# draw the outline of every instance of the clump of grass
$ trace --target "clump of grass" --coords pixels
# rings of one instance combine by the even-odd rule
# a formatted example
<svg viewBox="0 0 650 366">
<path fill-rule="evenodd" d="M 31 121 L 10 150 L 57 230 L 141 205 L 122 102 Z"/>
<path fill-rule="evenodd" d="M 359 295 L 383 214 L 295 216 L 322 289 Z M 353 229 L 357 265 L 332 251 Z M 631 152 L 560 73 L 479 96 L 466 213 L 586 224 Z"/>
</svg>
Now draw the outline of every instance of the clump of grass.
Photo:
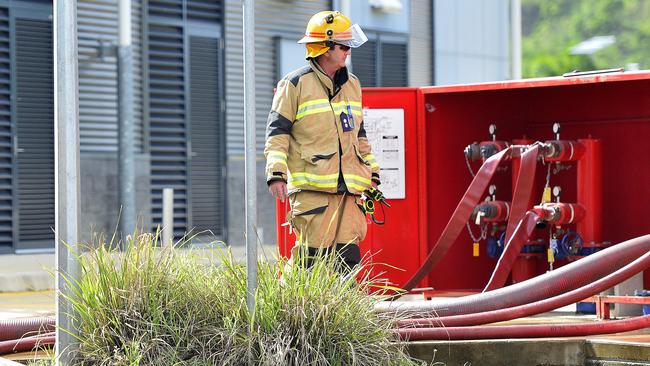
<svg viewBox="0 0 650 366">
<path fill-rule="evenodd" d="M 390 336 L 390 330 L 394 324 L 394 318 L 381 317 L 373 313 L 373 306 L 377 299 L 368 295 L 370 288 L 375 282 L 363 268 L 356 268 L 348 276 L 341 276 L 336 268 L 336 262 L 332 256 L 327 256 L 307 270 L 300 266 L 295 266 L 283 273 L 282 280 L 278 281 L 276 266 L 260 265 L 259 283 L 256 298 L 256 312 L 252 321 L 251 338 L 252 346 L 261 365 L 409 365 L 413 362 L 404 352 L 402 345 L 395 343 Z"/>
<path fill-rule="evenodd" d="M 129 240 L 121 252 L 108 245 L 101 245 L 78 257 L 83 274 L 79 282 L 68 281 L 74 292 L 69 299 L 74 309 L 74 323 L 79 331 L 78 364 L 107 366 L 138 365 L 414 365 L 400 343 L 395 343 L 389 332 L 395 320 L 371 312 L 376 299 L 367 294 L 374 280 L 356 270 L 350 276 L 342 277 L 335 269 L 331 258 L 319 261 L 308 271 L 299 266 L 289 267 L 283 262 L 259 262 L 255 312 L 251 314 L 246 307 L 246 268 L 236 263 L 227 252 L 221 252 L 220 263 L 207 263 L 193 251 L 158 248 L 155 235 L 145 234 Z"/>
<path fill-rule="evenodd" d="M 30 361 L 26 364 L 29 366 L 53 366 L 55 365 L 55 361 L 52 359 L 47 359 L 45 360 L 38 360 Z"/>
</svg>

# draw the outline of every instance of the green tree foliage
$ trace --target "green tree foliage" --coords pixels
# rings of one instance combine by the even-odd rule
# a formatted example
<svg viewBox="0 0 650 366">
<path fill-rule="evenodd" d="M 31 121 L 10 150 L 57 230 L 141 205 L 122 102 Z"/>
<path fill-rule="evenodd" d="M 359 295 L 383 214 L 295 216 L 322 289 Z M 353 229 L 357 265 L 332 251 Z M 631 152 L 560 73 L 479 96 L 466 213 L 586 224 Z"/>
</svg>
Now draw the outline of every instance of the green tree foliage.
<svg viewBox="0 0 650 366">
<path fill-rule="evenodd" d="M 581 71 L 623 67 L 631 63 L 638 63 L 641 68 L 650 68 L 650 0 L 522 0 L 523 36 L 522 43 L 523 77 L 535 77 L 554 76 L 575 70 Z M 615 35 L 616 43 L 600 50 L 591 55 L 570 55 L 570 48 L 593 36 Z"/>
</svg>

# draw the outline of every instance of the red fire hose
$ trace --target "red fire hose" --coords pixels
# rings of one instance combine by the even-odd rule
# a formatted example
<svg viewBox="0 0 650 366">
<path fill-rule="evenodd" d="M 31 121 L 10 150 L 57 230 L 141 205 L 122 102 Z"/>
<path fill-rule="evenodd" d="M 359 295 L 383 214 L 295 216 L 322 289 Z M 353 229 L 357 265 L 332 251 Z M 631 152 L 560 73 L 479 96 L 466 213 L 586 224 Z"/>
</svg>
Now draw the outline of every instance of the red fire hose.
<svg viewBox="0 0 650 366">
<path fill-rule="evenodd" d="M 491 277 L 483 292 L 490 291 L 504 286 L 514 263 L 523 246 L 533 230 L 537 220 L 532 218 L 530 213 L 526 213 L 529 207 L 532 196 L 532 192 L 537 164 L 537 158 L 540 153 L 540 147 L 539 143 L 535 143 L 521 155 L 521 162 L 513 195 L 511 213 L 507 224 L 505 240 L 507 244 L 502 255 L 499 260 Z M 557 147 L 553 151 L 559 153 L 566 150 L 572 152 L 567 156 L 562 155 L 560 158 L 566 160 L 570 160 L 581 156 L 584 149 L 583 144 L 575 144 L 581 146 L 583 150 L 578 154 L 573 154 L 573 142 L 552 142 L 547 142 L 545 146 Z M 515 231 L 519 231 L 519 236 L 516 240 L 512 240 L 516 234 Z"/>
<path fill-rule="evenodd" d="M 476 174 L 467 190 L 457 206 L 450 220 L 447 224 L 440 237 L 422 265 L 412 277 L 403 287 L 404 290 L 408 291 L 414 288 L 431 270 L 444 256 L 461 232 L 482 195 L 488 185 L 491 178 L 494 174 L 499 163 L 505 158 L 509 156 L 512 148 L 508 147 L 507 149 L 503 150 L 487 159 Z"/>
<path fill-rule="evenodd" d="M 51 332 L 55 330 L 55 319 L 50 317 L 27 317 L 25 318 L 19 318 L 0 321 L 0 341 L 2 341 L 18 339 L 26 335 L 31 335 L 41 332 Z"/>
<path fill-rule="evenodd" d="M 537 222 L 540 218 L 535 212 L 529 211 L 524 215 L 508 241 L 483 292 L 491 291 L 503 287 L 518 256 L 526 242 L 535 228 Z"/>
<path fill-rule="evenodd" d="M 398 322 L 398 327 L 411 327 L 466 326 L 484 324 L 510 320 L 533 315 L 545 312 L 580 301 L 590 296 L 592 296 L 626 280 L 638 273 L 650 267 L 650 251 L 624 267 L 605 277 L 575 290 L 547 299 L 532 303 L 509 308 L 472 314 L 468 314 L 435 318 L 411 319 Z"/>
<path fill-rule="evenodd" d="M 498 261 L 490 279 L 483 292 L 491 291 L 497 288 L 503 287 L 515 261 L 522 248 L 530 236 L 537 222 L 538 216 L 527 212 L 530 203 L 537 164 L 537 159 L 539 152 L 539 144 L 533 144 L 531 148 L 525 151 L 521 156 L 521 161 L 511 205 L 511 212 L 508 220 L 505 239 L 506 245 L 503 252 Z"/>
<path fill-rule="evenodd" d="M 509 242 L 513 235 L 515 229 L 524 216 L 529 207 L 532 195 L 534 181 L 537 164 L 537 159 L 539 152 L 539 142 L 533 145 L 521 155 L 521 161 L 512 199 L 510 216 L 507 224 L 505 242 Z"/>
<path fill-rule="evenodd" d="M 483 292 L 487 292 L 504 286 L 508 276 L 522 248 L 532 232 L 538 220 L 543 220 L 553 224 L 570 224 L 582 220 L 585 215 L 585 209 L 582 205 L 570 203 L 546 203 L 536 206 L 526 214 L 517 227 L 514 234 L 507 243 L 505 249 L 496 266 L 494 271 Z"/>
<path fill-rule="evenodd" d="M 615 320 L 600 322 L 565 324 L 541 325 L 482 326 L 464 327 L 430 328 L 415 328 L 394 330 L 395 334 L 402 340 L 408 341 L 425 340 L 464 340 L 510 338 L 568 337 L 575 336 L 583 336 L 626 332 L 645 328 L 650 326 L 650 315 L 620 320 Z"/>
<path fill-rule="evenodd" d="M 21 338 L 22 339 L 9 340 L 0 342 L 0 355 L 21 352 L 25 352 L 30 351 L 37 347 L 50 346 L 55 344 L 55 333 L 52 332 L 36 336 Z"/>
<path fill-rule="evenodd" d="M 405 312 L 423 316 L 430 316 L 434 314 L 442 316 L 476 313 L 497 310 L 534 302 L 553 297 L 584 286 L 610 274 L 650 251 L 650 235 L 645 235 L 613 246 L 600 251 L 582 259 L 568 264 L 556 270 L 528 280 L 500 289 L 474 295 L 439 302 L 425 301 L 397 302 L 380 302 L 375 307 L 376 312 Z"/>
</svg>

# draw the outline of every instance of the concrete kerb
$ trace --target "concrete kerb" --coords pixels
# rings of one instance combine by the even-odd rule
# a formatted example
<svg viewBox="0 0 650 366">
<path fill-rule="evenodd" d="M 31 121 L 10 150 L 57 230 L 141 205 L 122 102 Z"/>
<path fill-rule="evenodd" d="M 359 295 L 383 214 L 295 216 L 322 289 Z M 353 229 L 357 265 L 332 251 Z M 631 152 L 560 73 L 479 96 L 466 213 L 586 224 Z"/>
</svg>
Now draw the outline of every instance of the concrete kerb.
<svg viewBox="0 0 650 366">
<path fill-rule="evenodd" d="M 38 271 L 31 271 L 29 272 L 7 273 L 0 274 L 0 292 L 15 292 L 38 291 L 50 290 L 54 288 L 54 279 L 52 274 Z"/>
<path fill-rule="evenodd" d="M 473 365 L 490 366 L 517 365 L 521 366 L 530 365 L 556 365 L 581 366 L 585 364 L 584 339 L 498 339 L 496 340 L 443 341 L 421 341 L 409 343 L 408 349 L 411 356 L 428 362 L 434 361 L 448 366 L 457 365 Z"/>
<path fill-rule="evenodd" d="M 633 362 L 646 365 L 650 365 L 650 345 L 647 343 L 638 343 L 627 341 L 613 341 L 598 339 L 588 339 L 588 341 L 585 345 L 585 352 L 587 359 L 593 362 L 598 360 L 605 361 L 623 360 L 629 362 Z"/>
<path fill-rule="evenodd" d="M 578 366 L 591 365 L 650 365 L 650 345 L 643 343 L 634 343 L 588 338 L 541 338 L 539 339 L 507 339 L 456 341 L 421 341 L 408 343 L 407 347 L 411 356 L 427 362 L 437 362 L 441 365 L 473 365 L 490 366 L 513 365 L 525 366 L 530 365 L 543 365 L 547 366 L 556 365 Z"/>
<path fill-rule="evenodd" d="M 48 253 L 46 254 L 16 254 L 0 255 L 0 293 L 5 292 L 19 292 L 53 290 L 55 286 L 54 278 L 55 258 L 55 253 Z M 273 261 L 275 260 L 277 253 L 276 247 L 272 245 L 261 245 L 258 249 L 258 255 L 262 260 Z M 245 262 L 246 250 L 245 246 L 232 246 L 226 248 L 232 251 L 233 258 L 239 262 Z M 203 248 L 195 248 L 205 260 L 218 258 L 217 249 Z"/>
<path fill-rule="evenodd" d="M 18 254 L 0 255 L 0 292 L 16 292 L 49 290 L 54 288 L 54 274 L 55 258 L 54 253 L 49 253 L 45 254 Z"/>
</svg>

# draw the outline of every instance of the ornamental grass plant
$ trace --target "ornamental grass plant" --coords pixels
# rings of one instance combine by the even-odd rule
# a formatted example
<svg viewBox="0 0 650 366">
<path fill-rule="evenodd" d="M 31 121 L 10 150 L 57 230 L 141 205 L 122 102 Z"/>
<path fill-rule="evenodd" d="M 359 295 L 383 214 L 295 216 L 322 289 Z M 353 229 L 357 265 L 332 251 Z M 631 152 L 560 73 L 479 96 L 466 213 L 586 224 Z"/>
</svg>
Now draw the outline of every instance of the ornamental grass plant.
<svg viewBox="0 0 650 366">
<path fill-rule="evenodd" d="M 66 277 L 73 294 L 67 299 L 74 309 L 74 322 L 79 332 L 79 348 L 76 357 L 78 365 L 355 365 L 417 365 L 406 353 L 403 344 L 396 342 L 389 331 L 397 319 L 373 313 L 373 305 L 379 298 L 369 295 L 370 288 L 378 283 L 361 268 L 354 269 L 351 275 L 343 276 L 336 270 L 333 258 L 320 259 L 309 269 L 289 265 L 282 260 L 276 262 L 262 261 L 258 263 L 258 287 L 255 296 L 255 312 L 250 314 L 246 305 L 246 268 L 236 262 L 227 250 L 219 250 L 218 260 L 206 260 L 193 250 L 158 246 L 156 235 L 142 234 L 127 240 L 120 251 L 112 243 L 97 245 L 77 257 L 83 274 L 77 283 Z"/>
</svg>

